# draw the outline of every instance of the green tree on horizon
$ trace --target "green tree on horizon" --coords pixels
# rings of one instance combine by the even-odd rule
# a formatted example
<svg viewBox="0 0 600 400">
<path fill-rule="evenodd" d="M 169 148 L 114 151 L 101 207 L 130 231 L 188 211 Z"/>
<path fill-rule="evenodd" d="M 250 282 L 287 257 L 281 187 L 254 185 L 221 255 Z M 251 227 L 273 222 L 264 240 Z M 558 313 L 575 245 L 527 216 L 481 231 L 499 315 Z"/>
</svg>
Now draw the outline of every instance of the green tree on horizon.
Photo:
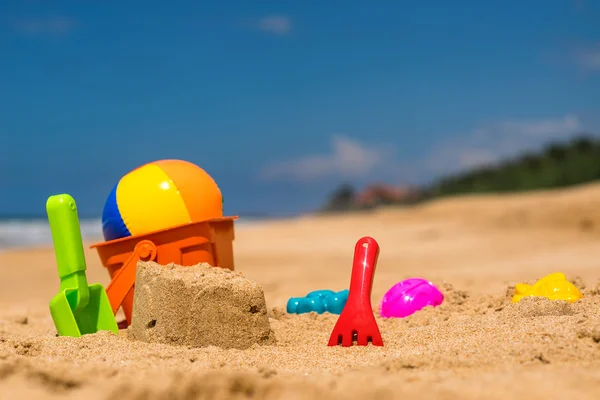
<svg viewBox="0 0 600 400">
<path fill-rule="evenodd" d="M 504 160 L 495 164 L 477 168 L 452 175 L 439 177 L 433 184 L 420 188 L 420 201 L 445 196 L 472 193 L 494 193 L 519 192 L 540 189 L 558 188 L 600 180 L 600 139 L 590 134 L 583 133 L 566 142 L 553 141 L 537 152 L 526 152 L 514 158 Z M 337 210 L 352 209 L 356 193 L 350 185 L 344 184 L 334 191 L 323 210 Z"/>
</svg>

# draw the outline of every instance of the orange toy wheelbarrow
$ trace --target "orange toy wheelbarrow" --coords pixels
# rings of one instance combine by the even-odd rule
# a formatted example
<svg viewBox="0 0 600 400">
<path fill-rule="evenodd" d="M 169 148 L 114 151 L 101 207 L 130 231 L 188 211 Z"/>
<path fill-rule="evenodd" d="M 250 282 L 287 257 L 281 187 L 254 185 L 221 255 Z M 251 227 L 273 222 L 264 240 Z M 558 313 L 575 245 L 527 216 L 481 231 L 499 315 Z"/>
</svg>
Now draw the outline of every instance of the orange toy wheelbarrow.
<svg viewBox="0 0 600 400">
<path fill-rule="evenodd" d="M 189 266 L 204 262 L 214 266 L 234 270 L 233 248 L 232 243 L 234 239 L 234 223 L 238 216 L 215 218 L 186 224 L 141 235 L 132 236 L 92 245 L 91 248 L 96 248 L 102 263 L 108 270 L 111 280 L 106 290 L 114 315 L 121 307 L 125 315 L 127 325 L 131 325 L 131 320 L 137 261 L 155 261 L 162 265 L 173 263 L 184 266 Z"/>
</svg>

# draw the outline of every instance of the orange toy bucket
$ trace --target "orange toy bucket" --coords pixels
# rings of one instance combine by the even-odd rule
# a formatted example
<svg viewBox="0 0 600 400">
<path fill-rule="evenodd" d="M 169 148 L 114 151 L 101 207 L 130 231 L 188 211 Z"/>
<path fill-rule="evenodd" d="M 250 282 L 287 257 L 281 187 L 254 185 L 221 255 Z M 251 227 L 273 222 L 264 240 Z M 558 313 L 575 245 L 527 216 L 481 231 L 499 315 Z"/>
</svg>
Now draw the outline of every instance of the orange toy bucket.
<svg viewBox="0 0 600 400">
<path fill-rule="evenodd" d="M 234 236 L 234 223 L 238 216 L 215 218 L 186 224 L 145 234 L 113 240 L 92 245 L 97 251 L 102 263 L 107 269 L 111 278 L 111 282 L 106 289 L 114 315 L 122 306 L 128 326 L 131 324 L 136 267 L 138 261 L 154 261 L 162 265 L 173 263 L 184 266 L 189 266 L 204 262 L 214 266 L 234 270 L 233 244 Z"/>
</svg>

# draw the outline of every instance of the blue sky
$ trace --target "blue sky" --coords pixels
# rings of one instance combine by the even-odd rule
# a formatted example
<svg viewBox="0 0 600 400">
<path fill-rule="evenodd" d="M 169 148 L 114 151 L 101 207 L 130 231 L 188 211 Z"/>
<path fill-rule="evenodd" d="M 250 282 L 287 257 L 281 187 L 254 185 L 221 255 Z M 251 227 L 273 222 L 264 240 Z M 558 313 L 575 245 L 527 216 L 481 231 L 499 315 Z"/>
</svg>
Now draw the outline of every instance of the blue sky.
<svg viewBox="0 0 600 400">
<path fill-rule="evenodd" d="M 8 0 L 0 2 L 0 214 L 43 214 L 46 196 L 59 192 L 73 193 L 83 214 L 98 215 L 111 188 L 123 174 L 144 163 L 163 158 L 181 158 L 197 163 L 214 177 L 224 192 L 227 215 L 251 211 L 281 213 L 305 211 L 320 205 L 337 183 L 346 181 L 360 185 L 377 180 L 400 184 L 425 182 L 441 174 L 492 161 L 583 131 L 600 133 L 600 2 L 580 0 L 482 1 L 224 1 L 214 2 L 180 1 Z"/>
</svg>

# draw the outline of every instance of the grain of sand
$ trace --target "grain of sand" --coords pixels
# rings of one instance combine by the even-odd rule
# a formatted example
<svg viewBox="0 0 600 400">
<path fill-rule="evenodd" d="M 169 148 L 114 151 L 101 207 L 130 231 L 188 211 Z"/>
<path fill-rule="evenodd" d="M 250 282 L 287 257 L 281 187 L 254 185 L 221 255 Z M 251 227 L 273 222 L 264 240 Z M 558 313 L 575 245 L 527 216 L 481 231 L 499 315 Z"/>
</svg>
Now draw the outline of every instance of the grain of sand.
<svg viewBox="0 0 600 400">
<path fill-rule="evenodd" d="M 600 399 L 600 237 L 600 186 L 592 185 L 569 190 L 513 196 L 485 196 L 449 199 L 405 210 L 387 209 L 365 214 L 301 218 L 236 229 L 236 270 L 263 286 L 276 345 L 257 345 L 245 350 L 175 346 L 134 341 L 125 330 L 119 336 L 103 333 L 76 338 L 57 337 L 46 306 L 58 287 L 51 248 L 0 253 L 0 266 L 4 272 L 0 287 L 0 398 L 51 398 L 212 399 L 241 398 L 270 399 L 388 399 L 416 396 L 423 399 Z M 386 346 L 343 348 L 325 346 L 337 317 L 329 314 L 288 315 L 282 311 L 288 298 L 319 289 L 342 290 L 348 285 L 354 242 L 363 235 L 375 236 L 381 247 L 373 291 L 373 307 L 392 284 L 409 277 L 426 277 L 439 286 L 446 298 L 438 308 L 427 308 L 405 319 L 377 320 Z M 573 304 L 531 298 L 514 305 L 510 300 L 515 283 L 532 281 L 554 271 L 562 271 L 584 292 L 584 298 Z M 89 280 L 107 283 L 105 272 L 92 251 L 87 252 Z"/>
</svg>

